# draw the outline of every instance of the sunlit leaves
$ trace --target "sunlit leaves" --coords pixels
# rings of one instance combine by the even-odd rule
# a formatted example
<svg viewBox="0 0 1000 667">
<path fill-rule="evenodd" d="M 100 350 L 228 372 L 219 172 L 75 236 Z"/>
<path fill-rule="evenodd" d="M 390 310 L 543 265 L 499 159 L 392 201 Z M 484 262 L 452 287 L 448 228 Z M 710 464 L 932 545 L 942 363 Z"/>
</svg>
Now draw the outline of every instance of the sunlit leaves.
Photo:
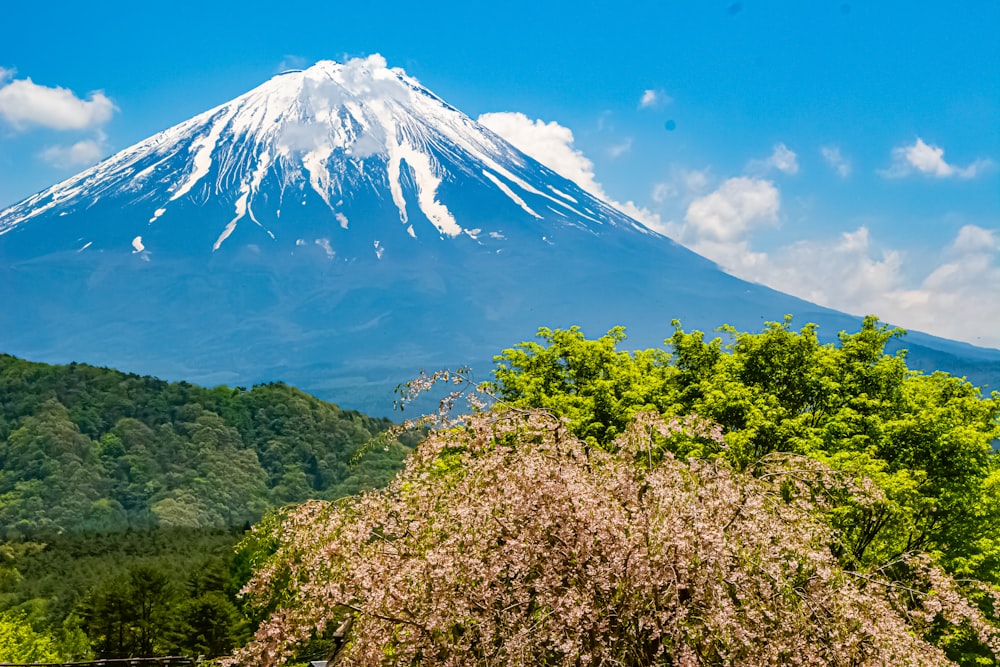
<svg viewBox="0 0 1000 667">
<path fill-rule="evenodd" d="M 961 379 L 942 373 L 925 375 L 907 370 L 904 353 L 887 354 L 886 345 L 903 334 L 868 316 L 856 333 L 841 332 L 836 344 L 821 344 L 813 324 L 793 331 L 790 317 L 753 334 L 722 326 L 719 337 L 708 340 L 702 332 L 685 332 L 677 321 L 665 349 L 628 352 L 616 349 L 624 340 L 620 328 L 594 341 L 578 330 L 539 330 L 540 342 L 522 343 L 499 356 L 495 385 L 498 395 L 511 406 L 542 407 L 568 419 L 574 433 L 594 444 L 607 446 L 621 430 L 623 421 L 638 411 L 653 409 L 667 418 L 698 414 L 722 425 L 726 446 L 723 455 L 742 469 L 773 452 L 791 452 L 813 457 L 858 478 L 873 481 L 882 489 L 884 501 L 864 509 L 846 505 L 835 512 L 836 525 L 853 543 L 847 552 L 861 564 L 884 563 L 911 549 L 926 549 L 967 571 L 977 562 L 988 568 L 976 573 L 996 582 L 996 567 L 985 564 L 1000 561 L 993 539 L 1000 503 L 986 504 L 995 494 L 986 482 L 998 467 L 991 443 L 1000 433 L 1000 403 Z M 714 455 L 701 449 L 676 452 L 682 455 Z"/>
<path fill-rule="evenodd" d="M 0 615 L 0 662 L 20 663 L 53 662 L 60 660 L 56 643 L 50 636 L 34 631 L 23 614 L 14 612 L 6 612 Z"/>
</svg>

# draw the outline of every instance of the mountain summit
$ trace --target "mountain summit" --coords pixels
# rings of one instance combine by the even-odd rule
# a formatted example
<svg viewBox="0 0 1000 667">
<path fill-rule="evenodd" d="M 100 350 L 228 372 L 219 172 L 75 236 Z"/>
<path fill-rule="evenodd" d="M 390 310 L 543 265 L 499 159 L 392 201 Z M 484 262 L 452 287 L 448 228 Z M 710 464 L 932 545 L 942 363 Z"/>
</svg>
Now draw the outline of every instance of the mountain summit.
<svg viewBox="0 0 1000 667">
<path fill-rule="evenodd" d="M 516 227 L 540 241 L 546 232 L 568 227 L 596 232 L 609 225 L 652 233 L 513 148 L 510 144 L 441 100 L 399 69 L 389 69 L 380 55 L 341 64 L 324 60 L 307 69 L 285 72 L 248 93 L 134 145 L 94 167 L 0 213 L 0 234 L 27 235 L 44 229 L 45 239 L 30 254 L 44 254 L 58 250 L 139 252 L 151 260 L 159 253 L 220 251 L 225 245 L 294 252 L 303 246 L 319 246 L 330 258 L 356 259 L 360 249 L 378 258 L 387 251 L 407 252 L 407 240 L 464 237 L 500 251 L 508 231 Z M 116 215 L 116 224 L 107 224 L 107 209 L 127 209 L 127 219 Z M 54 215 L 71 218 L 56 224 L 28 224 Z"/>
<path fill-rule="evenodd" d="M 0 350 L 44 362 L 81 361 L 203 383 L 247 384 L 280 379 L 351 407 L 384 411 L 392 402 L 391 388 L 422 369 L 469 364 L 484 371 L 502 348 L 531 337 L 538 326 L 582 326 L 592 336 L 623 323 L 634 346 L 660 345 L 676 316 L 688 327 L 713 327 L 725 322 L 752 330 L 791 311 L 799 324 L 815 320 L 828 335 L 857 326 L 858 320 L 725 274 L 712 263 L 652 231 L 521 152 L 376 56 L 340 64 L 328 61 L 278 75 L 252 91 L 131 146 L 95 166 L 0 213 Z M 935 366 L 946 355 L 958 372 L 1000 362 L 1000 353 L 917 335 L 907 344 L 926 347 Z"/>
</svg>

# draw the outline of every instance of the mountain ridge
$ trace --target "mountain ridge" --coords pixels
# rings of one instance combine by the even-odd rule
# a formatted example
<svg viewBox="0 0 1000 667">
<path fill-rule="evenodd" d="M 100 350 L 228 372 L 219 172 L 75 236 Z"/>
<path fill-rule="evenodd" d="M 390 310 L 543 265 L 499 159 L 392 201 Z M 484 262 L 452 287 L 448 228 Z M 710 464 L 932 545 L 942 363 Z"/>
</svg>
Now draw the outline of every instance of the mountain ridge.
<svg viewBox="0 0 1000 667">
<path fill-rule="evenodd" d="M 580 326 L 591 335 L 624 324 L 634 347 L 660 346 L 676 317 L 688 328 L 712 329 L 726 322 L 749 331 L 794 312 L 797 325 L 814 320 L 827 340 L 861 320 L 730 276 L 708 260 L 653 231 L 524 154 L 374 55 L 342 64 L 324 61 L 310 68 L 277 76 L 247 93 L 129 147 L 89 169 L 0 212 L 0 302 L 0 350 L 46 362 L 84 361 L 177 380 L 248 385 L 280 379 L 345 406 L 384 414 L 392 404 L 392 388 L 424 369 L 470 365 L 485 375 L 499 350 L 532 337 L 538 327 Z M 914 365 L 935 369 L 941 360 L 976 375 L 974 381 L 1000 387 L 1000 351 L 968 346 L 916 333 L 905 344 L 922 348 Z"/>
</svg>

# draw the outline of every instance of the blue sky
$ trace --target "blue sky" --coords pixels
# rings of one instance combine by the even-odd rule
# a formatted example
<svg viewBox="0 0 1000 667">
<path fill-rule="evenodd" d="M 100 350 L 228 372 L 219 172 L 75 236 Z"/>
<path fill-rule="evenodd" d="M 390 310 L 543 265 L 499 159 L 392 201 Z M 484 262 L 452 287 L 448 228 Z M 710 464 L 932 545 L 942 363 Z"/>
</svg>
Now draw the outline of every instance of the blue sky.
<svg viewBox="0 0 1000 667">
<path fill-rule="evenodd" d="M 250 89 L 284 68 L 378 53 L 461 110 L 488 123 L 522 148 L 740 276 L 855 314 L 874 313 L 898 325 L 1000 348 L 1000 39 L 1000 1 L 969 0 L 947 10 L 938 2 L 769 1 L 417 3 L 392 0 L 374 5 L 306 1 L 284 6 L 261 2 L 217 3 L 180 1 L 169 3 L 15 3 L 5 8 L 0 53 L 0 208 L 13 203 L 124 147 Z"/>
</svg>

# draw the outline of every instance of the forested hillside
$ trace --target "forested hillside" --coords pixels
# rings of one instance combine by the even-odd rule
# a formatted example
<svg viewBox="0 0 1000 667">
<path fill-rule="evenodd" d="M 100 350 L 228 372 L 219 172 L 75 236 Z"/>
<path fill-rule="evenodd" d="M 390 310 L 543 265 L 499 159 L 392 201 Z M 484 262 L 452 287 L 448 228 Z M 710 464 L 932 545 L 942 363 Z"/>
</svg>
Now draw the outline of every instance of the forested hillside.
<svg viewBox="0 0 1000 667">
<path fill-rule="evenodd" d="M 400 468 L 413 442 L 395 440 L 368 447 L 392 422 L 341 409 L 281 383 L 245 388 L 218 387 L 210 389 L 79 364 L 51 366 L 0 354 L 0 662 L 174 654 L 214 656 L 229 652 L 249 631 L 236 594 L 250 570 L 233 552 L 246 527 L 271 509 L 310 498 L 332 499 L 385 484 Z"/>
<path fill-rule="evenodd" d="M 338 408 L 278 382 L 249 389 L 221 387 L 210 389 L 78 364 L 52 367 L 0 354 L 0 539 L 38 538 L 69 532 L 105 532 L 151 528 L 221 528 L 255 521 L 270 508 L 310 498 L 334 498 L 384 484 L 400 466 L 409 448 L 397 441 L 369 452 L 353 467 L 350 462 L 360 447 L 391 425 L 389 421 Z"/>
</svg>

